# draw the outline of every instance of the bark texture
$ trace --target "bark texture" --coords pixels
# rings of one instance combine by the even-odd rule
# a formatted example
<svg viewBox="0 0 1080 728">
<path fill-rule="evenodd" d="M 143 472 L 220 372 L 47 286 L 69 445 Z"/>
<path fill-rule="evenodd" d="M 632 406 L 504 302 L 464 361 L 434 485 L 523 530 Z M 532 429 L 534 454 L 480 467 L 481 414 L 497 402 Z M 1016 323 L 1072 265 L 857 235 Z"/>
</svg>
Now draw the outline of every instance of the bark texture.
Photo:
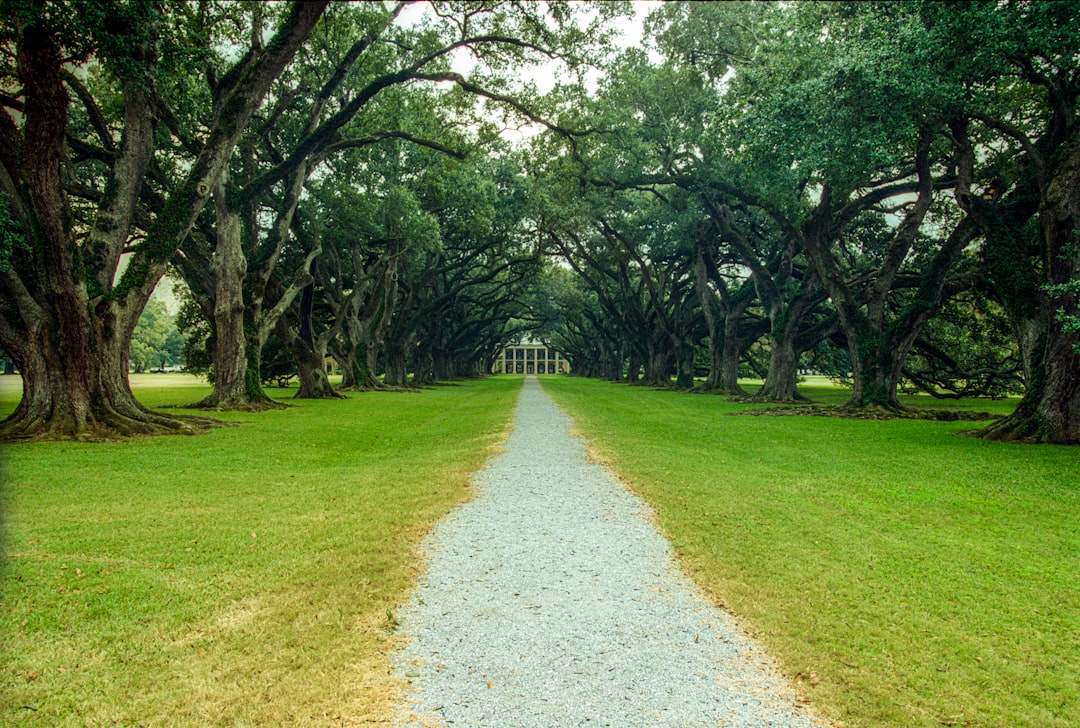
<svg viewBox="0 0 1080 728">
<path fill-rule="evenodd" d="M 156 108 L 150 96 L 157 55 L 155 28 L 133 28 L 127 56 L 113 66 L 123 92 L 122 138 L 117 145 L 107 124 L 95 124 L 104 157 L 110 160 L 105 187 L 97 192 L 97 208 L 89 230 L 76 222 L 66 195 L 70 96 L 65 84 L 75 87 L 90 116 L 101 118 L 92 96 L 65 69 L 64 53 L 45 13 L 17 28 L 17 69 L 26 100 L 20 124 L 6 113 L 0 114 L 0 187 L 13 198 L 12 209 L 26 239 L 25 249 L 0 276 L 0 343 L 20 368 L 25 396 L 15 411 L 0 427 L 0 437 L 10 440 L 41 438 L 100 438 L 202 430 L 211 420 L 167 416 L 150 411 L 133 398 L 127 377 L 130 341 L 138 318 L 176 248 L 186 236 L 222 172 L 241 133 L 270 86 L 317 23 L 326 2 L 294 3 L 281 28 L 263 51 L 241 60 L 222 92 L 225 101 L 185 178 L 161 206 L 144 239 L 133 244 L 133 226 L 146 173 L 153 155 Z M 118 6 L 110 9 L 118 25 L 137 17 L 136 9 Z M 117 275 L 121 256 L 132 244 L 134 249 L 122 275 Z"/>
<path fill-rule="evenodd" d="M 1032 373 L 1026 395 L 1010 416 L 987 427 L 979 434 L 986 439 L 1037 443 L 1080 444 L 1080 336 L 1066 331 L 1054 315 L 1057 310 L 1075 314 L 1078 310 L 1077 295 L 1041 298 L 1041 314 L 1046 322 L 1044 345 L 1031 347 Z M 1039 220 L 1045 246 L 1046 282 L 1050 285 L 1061 285 L 1080 279 L 1080 135 L 1074 132 L 1046 189 L 1039 210 Z"/>
</svg>

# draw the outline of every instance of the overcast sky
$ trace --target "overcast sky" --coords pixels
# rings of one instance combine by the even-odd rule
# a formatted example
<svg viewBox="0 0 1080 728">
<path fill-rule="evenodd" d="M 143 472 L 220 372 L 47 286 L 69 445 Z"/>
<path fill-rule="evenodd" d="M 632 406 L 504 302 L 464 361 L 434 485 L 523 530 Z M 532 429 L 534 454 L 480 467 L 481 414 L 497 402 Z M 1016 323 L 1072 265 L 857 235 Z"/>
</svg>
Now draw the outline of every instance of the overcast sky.
<svg viewBox="0 0 1080 728">
<path fill-rule="evenodd" d="M 640 46 L 643 34 L 642 22 L 649 13 L 662 4 L 662 0 L 637 0 L 630 5 L 635 17 L 618 19 L 616 23 L 621 35 L 620 46 L 625 47 Z M 522 81 L 535 83 L 540 93 L 544 94 L 550 91 L 557 81 L 562 64 L 556 61 L 520 68 L 520 77 Z M 420 22 L 423 17 L 430 15 L 430 6 L 426 3 L 418 3 L 405 8 L 398 19 L 398 23 L 407 26 Z M 465 76 L 474 68 L 475 63 L 469 51 L 463 48 L 454 55 L 453 68 Z M 586 7 L 596 3 L 584 1 L 576 4 Z"/>
</svg>

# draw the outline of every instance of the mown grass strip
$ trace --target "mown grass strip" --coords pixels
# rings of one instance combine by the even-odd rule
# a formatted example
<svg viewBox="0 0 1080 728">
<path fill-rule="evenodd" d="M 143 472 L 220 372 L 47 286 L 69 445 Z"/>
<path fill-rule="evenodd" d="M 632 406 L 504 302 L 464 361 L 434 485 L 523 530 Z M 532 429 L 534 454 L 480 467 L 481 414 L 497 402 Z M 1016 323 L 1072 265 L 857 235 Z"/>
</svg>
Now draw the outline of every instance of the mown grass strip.
<svg viewBox="0 0 1080 728">
<path fill-rule="evenodd" d="M 3 468 L 3 557 L 0 597 L 0 725 L 351 725 L 387 719 L 399 687 L 390 675 L 388 654 L 393 642 L 394 610 L 406 598 L 420 568 L 415 549 L 431 525 L 468 496 L 467 480 L 506 435 L 521 379 L 490 379 L 418 393 L 367 393 L 332 402 L 305 401 L 283 411 L 226 416 L 243 424 L 194 437 L 144 438 L 112 443 L 38 443 L 5 448 Z M 151 405 L 193 402 L 209 391 L 187 378 L 142 379 L 136 395 Z M 9 387 L 0 406 L 5 413 L 16 405 Z"/>
<path fill-rule="evenodd" d="M 661 525 L 694 578 L 767 644 L 809 699 L 840 726 L 1075 726 L 1080 715 L 1080 511 L 1080 449 L 999 444 L 959 435 L 973 423 L 908 420 L 869 421 L 832 418 L 726 416 L 746 407 L 709 396 L 695 396 L 579 379 L 544 377 L 543 386 L 572 415 L 600 458 L 610 463 L 656 510 Z M 841 403 L 847 394 L 831 388 L 810 388 L 803 391 L 818 402 Z M 1008 410 L 1009 403 L 965 402 L 962 408 Z"/>
</svg>

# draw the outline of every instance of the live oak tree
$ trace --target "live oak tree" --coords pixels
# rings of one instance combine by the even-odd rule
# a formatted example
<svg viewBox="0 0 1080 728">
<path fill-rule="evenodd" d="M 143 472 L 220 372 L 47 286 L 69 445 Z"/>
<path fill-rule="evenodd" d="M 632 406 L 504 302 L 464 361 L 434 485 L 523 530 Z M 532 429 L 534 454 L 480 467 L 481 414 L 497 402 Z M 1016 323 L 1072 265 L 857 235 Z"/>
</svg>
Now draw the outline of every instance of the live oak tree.
<svg viewBox="0 0 1080 728">
<path fill-rule="evenodd" d="M 499 350 L 535 325 L 536 284 L 543 266 L 541 235 L 529 224 L 526 181 L 516 155 L 492 138 L 488 143 L 490 149 L 502 147 L 501 154 L 459 162 L 445 157 L 429 165 L 416 190 L 424 209 L 437 218 L 442 238 L 440 246 L 423 249 L 405 284 L 414 292 L 411 330 L 413 345 L 404 347 L 411 352 L 414 386 L 440 380 L 488 373 Z"/>
<path fill-rule="evenodd" d="M 972 172 L 974 182 L 961 201 L 982 235 L 980 252 L 991 288 L 1011 319 L 1023 357 L 1027 390 L 1014 414 L 983 429 L 982 436 L 991 439 L 1080 444 L 1080 335 L 1075 324 L 1080 263 L 1080 136 L 1076 104 L 1080 89 L 1080 60 L 1075 51 L 1080 34 L 1080 5 L 1074 2 L 958 6 L 950 12 L 932 3 L 918 5 L 929 43 L 943 40 L 944 78 L 956 91 L 957 113 L 963 117 L 968 139 L 979 151 Z"/>
<path fill-rule="evenodd" d="M 925 98 L 905 59 L 897 61 L 897 50 L 918 36 L 918 25 L 851 6 L 816 5 L 787 11 L 778 7 L 760 15 L 754 58 L 735 69 L 725 99 L 733 112 L 721 162 L 743 171 L 729 179 L 718 178 L 710 185 L 772 217 L 787 238 L 796 241 L 834 306 L 847 343 L 853 378 L 851 405 L 902 408 L 896 394 L 906 352 L 941 300 L 944 283 L 953 263 L 978 232 L 970 218 L 958 223 L 930 213 L 951 184 L 965 149 L 953 154 L 941 140 L 947 125 L 944 111 L 921 105 Z M 937 231 L 952 225 L 952 231 L 930 247 L 917 245 L 932 220 Z M 915 286 L 919 291 L 897 315 L 892 308 L 900 289 Z M 895 110 L 890 115 L 879 114 L 887 104 Z M 877 233 L 865 225 L 877 219 Z"/>
<path fill-rule="evenodd" d="M 1074 50 L 1078 27 L 1075 3 L 947 5 L 933 2 L 899 5 L 804 5 L 782 19 L 808 23 L 800 46 L 798 32 L 784 35 L 781 46 L 799 45 L 798 62 L 784 67 L 784 53 L 769 56 L 782 81 L 765 77 L 777 93 L 755 111 L 763 129 L 775 128 L 774 146 L 784 148 L 783 140 L 800 139 L 800 166 L 823 169 L 821 195 L 845 191 L 838 205 L 850 205 L 846 194 L 873 179 L 856 175 L 860 170 L 887 169 L 876 164 L 893 150 L 919 150 L 918 135 L 934 135 L 928 150 L 933 188 L 951 186 L 955 208 L 920 233 L 937 235 L 940 242 L 924 252 L 914 290 L 898 317 L 870 337 L 871 347 L 851 347 L 851 339 L 867 341 L 863 329 L 883 309 L 872 301 L 884 288 L 882 275 L 904 253 L 894 281 L 901 282 L 916 248 L 905 251 L 900 224 L 873 282 L 866 308 L 856 312 L 832 265 L 823 236 L 806 237 L 807 249 L 843 319 L 853 363 L 874 349 L 887 354 L 869 371 L 892 369 L 884 394 L 891 397 L 895 370 L 950 285 L 947 270 L 976 245 L 984 276 L 1010 316 L 1025 360 L 1027 394 L 1012 416 L 983 430 L 983 437 L 1052 442 L 1078 442 L 1080 368 L 1075 335 L 1066 324 L 1077 303 L 1069 283 L 1076 279 L 1077 60 Z M 826 224 L 841 231 L 818 199 L 822 231 Z M 784 96 L 798 105 L 797 113 L 782 114 Z M 916 178 L 926 180 L 923 166 L 915 152 Z M 905 223 L 918 206 L 918 197 L 909 204 Z M 805 76 L 785 74 L 789 70 L 813 69 Z M 877 385 L 863 391 L 881 401 Z M 876 110 L 884 108 L 894 111 L 884 119 Z M 861 154 L 865 162 L 850 165 Z M 817 148 L 817 164 L 809 162 Z"/>
<path fill-rule="evenodd" d="M 626 346 L 621 334 L 600 306 L 596 292 L 590 289 L 579 276 L 559 265 L 554 264 L 546 270 L 541 285 L 546 305 L 542 308 L 542 320 L 538 334 L 568 359 L 573 375 L 617 381 L 622 380 Z"/>
<path fill-rule="evenodd" d="M 318 229 L 307 234 L 321 234 L 323 252 L 315 269 L 311 293 L 315 300 L 312 307 L 303 306 L 297 315 L 299 327 L 309 327 L 310 346 L 320 347 L 324 343 L 342 372 L 341 390 L 377 389 L 381 384 L 377 377 L 377 352 L 370 349 L 382 338 L 385 325 L 380 311 L 392 297 L 390 286 L 394 283 L 387 258 L 377 244 L 380 236 L 376 227 L 378 219 L 376 201 L 359 189 L 346 176 L 339 185 L 336 179 L 313 187 L 313 196 L 319 203 L 317 214 L 309 222 Z M 302 341 L 306 338 L 301 334 L 297 338 Z M 316 320 L 315 311 L 322 314 Z"/>
<path fill-rule="evenodd" d="M 9 57 L 0 119 L 4 244 L 0 341 L 19 366 L 24 382 L 24 400 L 2 428 L 6 437 L 109 435 L 193 430 L 197 423 L 147 411 L 133 399 L 126 380 L 131 332 L 149 295 L 170 262 L 176 263 L 213 323 L 215 393 L 207 405 L 228 407 L 263 402 L 258 386 L 258 344 L 278 314 L 303 287 L 309 274 L 301 268 L 268 311 L 261 311 L 277 257 L 308 174 L 337 145 L 376 141 L 386 128 L 379 123 L 345 128 L 384 89 L 412 82 L 452 82 L 481 95 L 485 90 L 450 71 L 444 59 L 457 50 L 498 49 L 496 64 L 509 69 L 537 49 L 587 47 L 589 34 L 574 26 L 570 5 L 491 4 L 462 10 L 437 3 L 432 22 L 409 28 L 389 28 L 400 7 L 336 4 L 329 21 L 320 22 L 328 3 L 108 3 L 104 2 L 5 3 L 2 41 Z M 365 80 L 341 94 L 343 77 L 352 71 Z M 304 49 L 304 68 L 284 74 L 300 49 Z M 324 28 L 316 43 L 305 44 L 315 27 Z M 260 217 L 271 206 L 275 220 Z M 259 251 L 249 260 L 243 246 Z"/>
<path fill-rule="evenodd" d="M 713 290 L 721 296 L 700 296 L 715 356 L 719 313 L 725 313 L 725 350 L 740 349 L 740 322 L 750 341 L 758 337 L 745 325 L 759 305 L 768 314 L 771 367 L 761 398 L 794 401 L 798 356 L 835 331 L 831 319 L 841 324 L 854 376 L 853 405 L 901 409 L 896 394 L 907 353 L 947 292 L 957 288 L 950 272 L 980 231 L 973 218 L 957 208 L 950 191 L 963 200 L 972 183 L 973 148 L 963 143 L 963 128 L 938 85 L 919 84 L 919 66 L 898 50 L 916 45 L 923 28 L 917 17 L 854 5 L 795 8 L 672 4 L 655 14 L 649 23 L 667 57 L 659 67 L 637 53 L 627 53 L 611 67 L 594 112 L 610 132 L 597 144 L 574 143 L 571 153 L 589 184 L 624 190 L 647 189 L 670 200 L 678 197 L 660 188 L 676 184 L 700 196 L 706 223 L 678 234 L 699 240 L 694 270 L 701 295 Z M 740 295 L 729 295 L 720 271 L 726 260 L 746 266 Z M 837 317 L 809 316 L 828 294 Z M 659 323 L 640 321 L 631 328 L 661 330 Z M 896 112 L 883 118 L 876 112 L 892 103 Z M 843 114 L 834 110 L 839 93 Z"/>
<path fill-rule="evenodd" d="M 178 60 L 187 50 L 173 22 L 186 8 L 153 3 L 29 2 L 5 4 L 2 42 L 14 65 L 7 69 L 0 118 L 0 185 L 4 194 L 5 229 L 17 240 L 0 273 L 0 343 L 19 365 L 24 393 L 18 408 L 0 427 L 3 438 L 107 436 L 192 430 L 198 424 L 152 412 L 134 400 L 127 381 L 128 355 L 132 332 L 150 295 L 217 184 L 249 120 L 323 13 L 326 2 L 297 3 L 282 7 L 276 31 L 232 64 L 215 85 L 219 113 L 188 142 L 191 148 L 173 185 L 153 196 L 143 181 L 171 162 L 160 155 L 157 134 L 181 115 L 184 98 L 169 94 L 169 76 L 183 73 Z"/>
<path fill-rule="evenodd" d="M 628 352 L 628 378 L 648 385 L 669 386 L 674 375 L 680 388 L 693 387 L 694 352 L 701 335 L 694 313 L 697 303 L 689 275 L 689 256 L 678 249 L 678 238 L 667 237 L 664 222 L 666 209 L 643 193 L 619 193 L 622 201 L 595 213 L 580 230 L 545 223 L 544 233 L 557 251 L 591 288 L 607 314 L 620 327 Z"/>
<path fill-rule="evenodd" d="M 405 317 L 407 305 L 403 306 L 402 285 L 419 250 L 440 246 L 438 222 L 422 209 L 413 192 L 404 185 L 358 195 L 353 191 L 340 191 L 335 208 L 324 208 L 329 213 L 324 224 L 326 255 L 319 265 L 312 293 L 325 313 L 321 327 L 314 326 L 312 313 L 302 305 L 288 325 L 299 325 L 298 338 L 321 342 L 334 354 L 344 373 L 343 388 L 372 389 L 403 384 L 395 381 L 385 383 L 377 377 L 396 318 Z M 341 201 L 348 201 L 349 209 L 342 208 Z"/>
<path fill-rule="evenodd" d="M 696 295 L 697 307 L 682 307 L 686 318 L 646 320 L 642 316 L 627 325 L 633 341 L 657 336 L 676 353 L 683 386 L 690 387 L 693 362 L 701 345 L 700 323 L 684 324 L 700 314 L 707 328 L 710 367 L 702 390 L 745 395 L 738 381 L 740 364 L 748 348 L 762 335 L 762 318 L 757 312 L 759 303 L 766 307 L 773 340 L 771 373 L 762 397 L 786 402 L 794 399 L 798 354 L 817 341 L 800 335 L 803 318 L 824 299 L 811 274 L 792 265 L 799 242 L 784 230 L 769 236 L 764 249 L 758 244 L 764 236 L 736 228 L 730 205 L 742 204 L 724 190 L 736 184 L 702 155 L 729 142 L 715 138 L 724 124 L 718 89 L 694 69 L 672 61 L 656 66 L 640 52 L 629 52 L 616 59 L 593 105 L 594 125 L 607 130 L 598 138 L 575 143 L 571 151 L 582 183 L 594 188 L 650 193 L 670 220 L 653 228 L 664 231 L 665 241 L 652 240 L 639 266 L 644 272 L 665 260 L 674 266 L 676 288 L 688 277 L 686 289 Z M 611 198 L 596 197 L 597 216 L 612 207 Z M 662 373 L 645 377 L 656 384 L 667 380 Z M 631 227 L 647 229 L 640 220 Z M 684 332 L 678 336 L 669 335 L 677 328 Z M 647 274 L 640 279 L 647 284 L 652 280 Z"/>
<path fill-rule="evenodd" d="M 182 273 L 213 334 L 214 408 L 267 406 L 259 374 L 262 343 L 275 331 L 302 364 L 303 396 L 334 396 L 320 364 L 329 351 L 346 365 L 346 384 L 379 387 L 378 372 L 397 385 L 483 371 L 500 345 L 545 322 L 581 372 L 688 386 L 708 349 L 708 389 L 738 393 L 738 368 L 751 345 L 771 355 L 762 399 L 797 401 L 796 366 L 805 352 L 817 351 L 853 376 L 852 406 L 900 409 L 897 388 L 1000 392 L 1018 360 L 1026 395 L 1014 414 L 982 432 L 996 439 L 1067 443 L 1080 442 L 1080 139 L 1078 128 L 1080 5 L 1073 3 L 669 3 L 645 24 L 659 58 L 634 50 L 609 58 L 599 88 L 564 84 L 543 100 L 510 82 L 520 64 L 551 55 L 583 60 L 597 47 L 569 3 L 432 4 L 426 21 L 399 23 L 407 4 L 102 2 L 98 0 L 4 3 L 0 112 L 0 346 L 20 367 L 25 397 L 0 432 L 7 439 L 196 431 L 206 423 L 149 412 L 133 398 L 127 380 L 133 331 L 155 285 L 171 264 Z M 525 182 L 475 114 L 479 98 L 537 121 L 560 118 L 534 145 Z M 394 154 L 402 164 L 378 177 L 346 172 L 347 159 L 371 173 L 380 154 Z M 559 252 L 578 276 L 571 284 L 539 259 L 544 250 Z M 470 53 L 478 65 L 465 76 L 450 68 L 454 53 Z M 548 284 L 567 308 L 555 313 L 535 295 Z M 988 333 L 959 338 L 956 329 L 976 318 Z M 1016 344 L 1001 345 L 1003 316 Z M 597 22 L 618 8 L 597 5 Z M 452 155 L 475 155 L 459 168 Z M 845 352 L 824 352 L 822 338 Z"/>
<path fill-rule="evenodd" d="M 330 158 L 345 150 L 401 138 L 440 149 L 439 143 L 409 132 L 410 121 L 401 104 L 415 84 L 451 83 L 468 93 L 455 97 L 462 119 L 477 96 L 522 109 L 522 102 L 499 92 L 503 84 L 497 70 L 538 57 L 572 56 L 586 46 L 566 3 L 527 6 L 511 3 L 492 3 L 465 10 L 434 4 L 428 21 L 411 26 L 398 22 L 405 3 L 389 7 L 378 4 L 337 5 L 321 24 L 290 71 L 278 84 L 265 114 L 256 119 L 221 185 L 215 190 L 212 228 L 185 241 L 181 269 L 206 295 L 208 316 L 214 323 L 214 393 L 196 406 L 216 409 L 273 407 L 273 402 L 260 390 L 259 351 L 281 316 L 313 281 L 311 270 L 322 250 L 310 247 L 283 279 L 278 270 L 296 211 L 303 206 L 305 182 Z M 492 70 L 469 80 L 449 68 L 451 55 L 466 50 Z M 383 306 L 373 325 L 385 334 L 391 331 L 393 309 Z M 383 341 L 367 347 L 366 358 L 376 357 Z M 398 287 L 396 277 L 391 286 L 394 300 Z M 396 340 L 407 333 L 398 327 Z"/>
<path fill-rule="evenodd" d="M 835 330 L 835 315 L 812 317 L 825 299 L 824 291 L 813 271 L 799 257 L 799 239 L 782 226 L 768 225 L 767 215 L 755 214 L 753 207 L 741 205 L 735 197 L 719 197 L 703 183 L 699 188 L 720 237 L 732 247 L 733 261 L 751 270 L 742 283 L 749 291 L 732 299 L 740 302 L 749 298 L 754 291 L 767 317 L 769 360 L 764 384 L 749 400 L 792 403 L 806 400 L 797 390 L 800 356 Z M 719 267 L 711 263 L 719 258 L 716 253 L 702 256 L 700 265 L 714 282 L 719 279 Z M 729 362 L 724 368 L 728 382 L 721 391 L 732 391 L 730 354 L 724 355 Z M 725 349 L 731 348 L 726 339 L 739 340 L 735 323 L 728 323 L 731 333 L 724 337 Z"/>
<path fill-rule="evenodd" d="M 697 193 L 727 247 L 697 257 L 696 278 L 707 281 L 708 262 L 735 251 L 756 283 L 757 304 L 769 312 L 771 348 L 793 331 L 808 346 L 830 332 L 827 319 L 789 328 L 785 308 L 825 292 L 835 313 L 847 363 L 853 376 L 852 406 L 902 409 L 895 392 L 905 376 L 921 376 L 905 366 L 910 352 L 957 365 L 962 360 L 935 346 L 928 326 L 952 297 L 974 288 L 995 295 L 1012 322 L 1024 365 L 1027 394 L 1014 415 L 983 430 L 987 438 L 1076 443 L 1079 417 L 1077 198 L 1077 7 L 1075 3 L 976 4 L 904 3 L 709 4 L 672 2 L 651 16 L 647 26 L 664 58 L 659 64 L 631 52 L 615 60 L 595 102 L 584 104 L 605 134 L 602 142 L 576 140 L 565 148 L 583 183 L 623 190 L 647 190 L 673 200 L 663 187 L 674 183 Z M 601 257 L 597 239 L 576 228 L 552 227 L 611 322 L 600 330 L 660 328 L 635 313 L 633 298 L 620 293 L 628 279 L 645 284 L 647 275 L 617 276 L 619 261 Z M 593 210 L 573 213 L 583 219 L 603 217 L 611 201 L 592 200 Z M 767 238 L 790 262 L 770 271 Z M 804 286 L 775 287 L 777 273 Z M 965 377 L 971 385 L 986 376 L 974 367 Z M 703 297 L 703 314 L 717 314 Z"/>
<path fill-rule="evenodd" d="M 398 44 L 409 42 L 393 24 L 404 7 L 403 3 L 390 8 L 375 5 L 340 7 L 319 28 L 289 76 L 284 77 L 264 118 L 259 118 L 231 173 L 215 194 L 214 225 L 207 235 L 190 237 L 184 246 L 182 269 L 194 285 L 206 291 L 207 317 L 214 322 L 214 393 L 196 406 L 215 409 L 262 408 L 274 405 L 261 389 L 260 352 L 270 332 L 312 281 L 311 269 L 321 251 L 318 235 L 302 238 L 310 245 L 297 256 L 282 258 L 287 245 L 291 244 L 293 224 L 308 179 L 329 156 L 406 132 L 383 126 L 377 109 L 387 89 L 406 83 L 418 72 L 451 50 L 446 42 L 400 54 Z M 315 373 L 309 352 L 300 363 L 305 371 Z M 313 394 L 311 377 L 303 377 L 302 393 Z M 278 265 L 288 259 L 294 266 L 283 274 Z M 320 90 L 311 96 L 304 91 L 309 86 Z M 324 383 L 317 391 L 332 394 Z M 284 340 L 295 342 L 283 328 Z"/>
<path fill-rule="evenodd" d="M 466 160 L 409 142 L 399 141 L 356 150 L 329 164 L 335 173 L 311 187 L 318 204 L 314 215 L 305 215 L 303 236 L 320 235 L 322 252 L 314 271 L 314 281 L 278 323 L 280 335 L 293 349 L 301 376 L 300 396 L 326 396 L 327 383 L 307 388 L 307 370 L 319 381 L 326 379 L 317 365 L 331 351 L 343 369 L 343 388 L 400 388 L 487 372 L 513 321 L 522 319 L 530 273 L 540 264 L 533 236 L 522 226 L 522 178 L 508 157 L 493 160 L 475 153 Z M 464 138 L 454 142 L 465 149 Z"/>
<path fill-rule="evenodd" d="M 606 82 L 598 95 L 578 105 L 586 125 L 602 132 L 551 146 L 544 139 L 535 143 L 533 173 L 550 187 L 538 209 L 542 230 L 564 259 L 582 276 L 618 327 L 627 346 L 627 377 L 635 382 L 642 371 L 644 384 L 667 385 L 675 375 L 679 387 L 692 388 L 695 355 L 703 334 L 695 314 L 698 303 L 690 272 L 693 255 L 681 232 L 685 225 L 696 225 L 681 203 L 673 204 L 666 191 L 622 182 L 640 177 L 649 152 L 647 135 L 635 133 L 664 114 L 645 114 L 640 124 L 630 120 L 643 113 L 625 100 L 635 78 L 644 97 L 661 98 L 649 92 L 663 87 L 664 79 L 649 79 L 637 73 L 643 60 L 638 52 L 625 55 L 625 68 Z M 554 164 L 548 159 L 553 149 L 562 161 Z"/>
</svg>

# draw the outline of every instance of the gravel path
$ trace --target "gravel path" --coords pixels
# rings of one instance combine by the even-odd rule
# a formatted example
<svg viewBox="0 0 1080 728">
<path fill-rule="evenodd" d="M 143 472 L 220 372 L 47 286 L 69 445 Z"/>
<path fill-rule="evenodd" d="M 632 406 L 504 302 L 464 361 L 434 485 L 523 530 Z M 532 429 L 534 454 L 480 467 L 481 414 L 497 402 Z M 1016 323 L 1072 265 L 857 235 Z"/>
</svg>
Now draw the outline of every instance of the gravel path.
<svg viewBox="0 0 1080 728">
<path fill-rule="evenodd" d="M 798 708 L 790 688 L 779 679 L 762 649 L 738 631 L 731 616 L 710 604 L 675 566 L 670 546 L 652 524 L 648 507 L 618 483 L 607 468 L 588 462 L 582 441 L 567 432 L 573 422 L 551 402 L 534 377 L 528 377 L 519 399 L 512 433 L 505 447 L 474 480 L 479 495 L 438 525 L 428 541 L 429 568 L 411 602 L 400 615 L 405 644 L 395 657 L 395 669 L 411 681 L 410 704 L 402 708 L 401 726 L 487 726 L 493 728 L 551 728 L 567 726 L 773 726 L 803 728 L 819 725 Z"/>
</svg>

